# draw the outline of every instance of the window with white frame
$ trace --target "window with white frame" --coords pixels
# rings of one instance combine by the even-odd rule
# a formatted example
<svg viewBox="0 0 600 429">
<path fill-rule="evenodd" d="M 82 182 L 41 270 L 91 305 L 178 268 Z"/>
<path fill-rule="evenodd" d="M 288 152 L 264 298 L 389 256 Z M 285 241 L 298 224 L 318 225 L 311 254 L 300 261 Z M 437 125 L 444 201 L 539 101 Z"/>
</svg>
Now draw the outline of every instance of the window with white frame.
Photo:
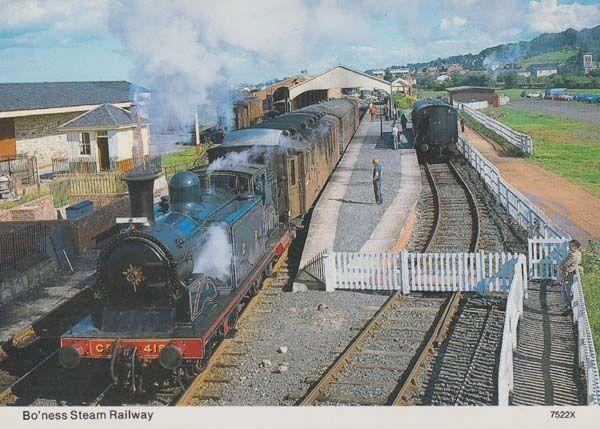
<svg viewBox="0 0 600 429">
<path fill-rule="evenodd" d="M 91 155 L 90 133 L 86 132 L 82 132 L 79 136 L 79 147 L 80 155 Z"/>
</svg>

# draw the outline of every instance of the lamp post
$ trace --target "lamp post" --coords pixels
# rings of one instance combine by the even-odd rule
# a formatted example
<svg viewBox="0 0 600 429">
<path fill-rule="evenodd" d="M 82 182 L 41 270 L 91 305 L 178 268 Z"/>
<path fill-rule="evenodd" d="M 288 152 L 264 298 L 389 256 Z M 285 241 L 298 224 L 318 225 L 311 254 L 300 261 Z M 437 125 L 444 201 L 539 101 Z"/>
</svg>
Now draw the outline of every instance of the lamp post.
<svg viewBox="0 0 600 429">
<path fill-rule="evenodd" d="M 383 126 L 382 128 L 383 120 L 383 113 L 381 112 L 379 112 L 380 122 L 380 138 L 382 141 L 383 137 Z"/>
</svg>

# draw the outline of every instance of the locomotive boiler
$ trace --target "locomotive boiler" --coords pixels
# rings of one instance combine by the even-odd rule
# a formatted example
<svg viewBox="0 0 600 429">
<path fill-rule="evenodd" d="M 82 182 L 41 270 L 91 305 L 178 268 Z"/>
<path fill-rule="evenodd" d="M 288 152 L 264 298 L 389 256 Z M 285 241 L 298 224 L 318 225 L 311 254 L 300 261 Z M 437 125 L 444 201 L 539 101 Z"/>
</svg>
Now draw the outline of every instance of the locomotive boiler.
<svg viewBox="0 0 600 429">
<path fill-rule="evenodd" d="M 455 108 L 443 100 L 432 98 L 419 99 L 415 104 L 411 113 L 415 146 L 420 152 L 438 155 L 446 154 L 455 150 L 458 139 L 457 113 Z"/>
</svg>

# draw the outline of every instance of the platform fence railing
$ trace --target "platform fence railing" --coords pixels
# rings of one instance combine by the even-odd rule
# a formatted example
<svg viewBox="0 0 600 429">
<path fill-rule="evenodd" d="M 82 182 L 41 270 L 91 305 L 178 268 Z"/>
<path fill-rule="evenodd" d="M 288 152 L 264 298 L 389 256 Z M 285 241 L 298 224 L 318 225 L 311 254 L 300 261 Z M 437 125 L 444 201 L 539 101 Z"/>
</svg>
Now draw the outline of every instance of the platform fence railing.
<svg viewBox="0 0 600 429">
<path fill-rule="evenodd" d="M 483 113 L 476 110 L 463 103 L 460 103 L 458 108 L 470 116 L 476 121 L 489 130 L 503 138 L 511 144 L 522 150 L 525 153 L 529 155 L 533 153 L 533 145 L 531 137 L 529 135 L 517 131 Z"/>
<path fill-rule="evenodd" d="M 588 316 L 580 273 L 578 269 L 570 283 L 571 295 L 571 304 L 573 320 L 577 327 L 578 361 L 586 382 L 587 400 L 587 405 L 600 405 L 600 379 L 591 327 Z M 528 244 L 529 250 L 528 268 L 531 277 L 542 280 L 555 280 L 559 278 L 560 274 L 558 266 L 560 262 L 567 254 L 568 239 L 530 239 Z"/>
<path fill-rule="evenodd" d="M 521 226 L 528 231 L 529 238 L 568 238 L 571 236 L 553 223 L 530 200 L 517 190 L 504 179 L 497 167 L 482 155 L 480 151 L 463 138 L 459 138 L 457 146 L 458 150 L 462 153 L 465 158 L 478 173 L 494 197 Z"/>
<path fill-rule="evenodd" d="M 323 272 L 327 291 L 333 291 L 337 289 L 356 290 L 399 290 L 406 294 L 413 292 L 501 292 L 508 293 L 517 264 L 522 260 L 519 254 L 500 253 L 422 253 L 404 251 L 396 253 L 330 252 L 322 256 Z"/>
</svg>

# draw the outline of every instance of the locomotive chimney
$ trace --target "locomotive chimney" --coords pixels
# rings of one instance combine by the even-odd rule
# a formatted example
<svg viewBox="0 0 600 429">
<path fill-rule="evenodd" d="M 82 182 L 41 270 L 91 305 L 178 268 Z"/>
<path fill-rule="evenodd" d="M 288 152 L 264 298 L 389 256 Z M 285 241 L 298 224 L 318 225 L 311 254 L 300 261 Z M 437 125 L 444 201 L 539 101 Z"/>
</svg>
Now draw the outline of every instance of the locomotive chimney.
<svg viewBox="0 0 600 429">
<path fill-rule="evenodd" d="M 150 221 L 154 221 L 153 200 L 153 196 L 154 182 L 161 174 L 160 170 L 152 169 L 146 169 L 128 173 L 123 179 L 127 184 L 130 202 L 130 217 L 146 217 Z"/>
</svg>

